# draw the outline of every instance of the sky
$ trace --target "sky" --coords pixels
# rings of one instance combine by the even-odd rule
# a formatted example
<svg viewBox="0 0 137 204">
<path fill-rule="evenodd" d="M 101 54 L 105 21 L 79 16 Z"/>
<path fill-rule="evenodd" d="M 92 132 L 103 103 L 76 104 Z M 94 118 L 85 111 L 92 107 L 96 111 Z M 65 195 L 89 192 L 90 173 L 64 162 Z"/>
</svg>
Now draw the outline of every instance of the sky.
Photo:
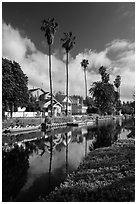
<svg viewBox="0 0 137 204">
<path fill-rule="evenodd" d="M 2 57 L 17 61 L 20 65 L 23 71 L 28 77 L 28 88 L 35 88 L 40 87 L 47 91 L 49 90 L 48 56 L 48 47 L 46 39 L 40 28 L 42 24 L 41 21 L 50 17 L 54 17 L 59 26 L 58 30 L 55 34 L 54 43 L 52 47 L 52 68 L 53 90 L 54 92 L 61 91 L 65 93 L 66 77 L 65 61 L 66 57 L 65 52 L 62 47 L 60 39 L 63 37 L 63 32 L 69 32 L 71 31 L 76 38 L 76 43 L 69 56 L 69 94 L 85 96 L 84 74 L 80 64 L 83 59 L 87 59 L 89 63 L 87 72 L 88 90 L 94 81 L 99 81 L 100 77 L 98 70 L 100 66 L 105 66 L 110 76 L 110 80 L 112 84 L 117 74 L 121 76 L 121 101 L 133 100 L 133 96 L 135 88 L 135 2 L 74 2 L 2 2 Z"/>
</svg>

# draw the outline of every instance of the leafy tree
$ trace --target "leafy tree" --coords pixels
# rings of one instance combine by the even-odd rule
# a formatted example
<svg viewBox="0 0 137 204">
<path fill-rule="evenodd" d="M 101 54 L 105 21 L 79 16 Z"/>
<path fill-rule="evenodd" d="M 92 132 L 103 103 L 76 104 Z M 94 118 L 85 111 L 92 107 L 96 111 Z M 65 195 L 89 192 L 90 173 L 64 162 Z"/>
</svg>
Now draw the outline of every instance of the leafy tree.
<svg viewBox="0 0 137 204">
<path fill-rule="evenodd" d="M 86 73 L 87 67 L 89 63 L 88 60 L 84 59 L 83 59 L 81 63 L 81 65 L 83 68 L 84 72 L 85 84 L 85 88 L 86 100 L 87 102 L 87 80 Z"/>
<path fill-rule="evenodd" d="M 93 83 L 89 91 L 92 96 L 93 96 L 94 100 L 94 106 L 99 109 L 98 110 L 99 114 L 106 114 L 104 113 L 112 114 L 114 112 L 115 108 L 116 98 L 118 97 L 117 94 L 114 89 L 114 85 L 110 83 L 109 82 L 109 75 L 106 71 L 106 68 L 103 66 L 99 68 L 99 72 L 101 76 L 101 81 L 93 82 Z"/>
<path fill-rule="evenodd" d="M 68 57 L 69 59 L 69 54 L 70 50 L 74 47 L 75 43 L 75 41 L 76 37 L 72 35 L 72 32 L 64 32 L 64 38 L 61 38 L 62 43 L 63 41 L 62 47 L 65 49 L 66 53 L 66 95 L 67 99 L 66 104 L 66 117 L 68 114 L 68 94 L 69 96 L 68 90 L 69 92 L 68 87 L 68 67 L 69 61 Z"/>
<path fill-rule="evenodd" d="M 28 112 L 32 112 L 41 111 L 40 104 L 39 106 L 39 101 L 38 101 L 36 96 L 32 96 L 34 95 L 31 93 L 29 95 L 29 99 L 28 106 L 26 108 L 27 113 Z"/>
<path fill-rule="evenodd" d="M 53 44 L 54 38 L 55 33 L 58 27 L 58 23 L 56 22 L 54 18 L 48 18 L 48 20 L 44 20 L 42 21 L 41 32 L 42 30 L 45 34 L 45 38 L 46 37 L 49 48 L 49 71 L 50 85 L 51 101 L 51 118 L 53 114 L 53 98 L 52 91 L 53 93 L 52 88 L 52 83 L 51 68 L 51 45 Z"/>
<path fill-rule="evenodd" d="M 103 114 L 107 112 L 108 113 L 112 112 L 113 111 L 113 107 L 115 100 L 115 94 L 114 87 L 113 85 L 109 83 L 105 83 L 98 81 L 96 83 L 95 81 L 89 91 L 91 95 L 92 95 L 94 99 L 95 105 L 97 107 L 100 114 L 103 113 Z"/>
<path fill-rule="evenodd" d="M 60 91 L 56 92 L 55 92 L 54 96 L 56 97 L 57 96 L 64 95 L 64 92 Z"/>
<path fill-rule="evenodd" d="M 135 114 L 135 108 L 134 104 L 135 106 L 134 101 L 132 102 L 127 101 L 126 104 L 124 101 L 121 108 L 122 110 L 122 114 Z"/>
<path fill-rule="evenodd" d="M 22 107 L 27 105 L 28 101 L 28 88 L 27 86 L 28 82 L 28 78 L 23 72 L 20 66 L 17 62 L 13 61 L 13 62 L 5 58 L 2 58 L 2 99 L 3 111 L 5 111 L 8 109 L 10 109 L 11 114 L 11 118 L 12 116 L 13 107 L 17 107 L 21 106 Z"/>
</svg>

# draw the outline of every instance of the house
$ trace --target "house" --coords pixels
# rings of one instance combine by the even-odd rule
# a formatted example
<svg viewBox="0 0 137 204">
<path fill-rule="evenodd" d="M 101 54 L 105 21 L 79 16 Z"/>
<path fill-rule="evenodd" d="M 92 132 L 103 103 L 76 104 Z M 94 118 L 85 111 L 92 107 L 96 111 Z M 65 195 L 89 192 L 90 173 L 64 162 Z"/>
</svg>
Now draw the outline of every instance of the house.
<svg viewBox="0 0 137 204">
<path fill-rule="evenodd" d="M 64 116 L 66 112 L 66 108 L 67 98 L 65 95 L 61 94 L 57 94 L 55 97 L 55 98 L 62 106 L 62 113 Z M 68 109 L 67 107 L 68 111 L 68 115 L 71 115 L 72 113 L 72 101 L 70 97 L 68 97 Z"/>
<path fill-rule="evenodd" d="M 39 101 L 39 96 L 43 94 L 47 95 L 48 97 L 49 93 L 50 92 L 45 92 L 43 89 L 39 88 L 32 88 L 34 89 L 29 89 L 29 95 L 31 95 L 36 98 L 36 101 Z"/>
<path fill-rule="evenodd" d="M 50 114 L 51 110 L 51 96 L 50 92 L 47 91 L 47 92 L 40 88 L 36 88 L 34 89 L 30 89 L 29 91 L 30 95 L 31 95 L 36 98 L 36 101 L 38 101 L 40 109 L 44 111 L 42 112 L 45 112 L 46 116 L 48 114 Z M 61 115 L 62 105 L 63 104 L 61 104 L 56 100 L 54 96 L 53 97 L 53 115 L 56 116 Z"/>
<path fill-rule="evenodd" d="M 50 114 L 51 110 L 51 96 L 50 92 L 46 92 L 42 94 L 39 96 L 39 104 L 42 110 L 48 114 Z M 53 94 L 53 114 L 54 116 L 58 116 L 61 115 L 62 109 L 62 104 L 60 104 L 55 98 Z"/>
<path fill-rule="evenodd" d="M 87 110 L 87 106 L 84 106 L 83 103 L 83 98 L 80 96 L 75 95 L 73 96 L 69 96 L 68 101 L 68 114 L 76 115 L 79 114 L 85 114 Z M 65 95 L 61 94 L 56 94 L 55 99 L 56 97 L 56 100 L 60 102 L 60 105 L 61 103 L 63 107 L 62 109 L 62 113 L 65 114 L 66 107 L 66 103 L 67 97 Z"/>
<path fill-rule="evenodd" d="M 73 115 L 82 114 L 83 99 L 82 97 L 74 95 L 75 96 L 71 96 L 72 104 L 72 113 Z"/>
</svg>

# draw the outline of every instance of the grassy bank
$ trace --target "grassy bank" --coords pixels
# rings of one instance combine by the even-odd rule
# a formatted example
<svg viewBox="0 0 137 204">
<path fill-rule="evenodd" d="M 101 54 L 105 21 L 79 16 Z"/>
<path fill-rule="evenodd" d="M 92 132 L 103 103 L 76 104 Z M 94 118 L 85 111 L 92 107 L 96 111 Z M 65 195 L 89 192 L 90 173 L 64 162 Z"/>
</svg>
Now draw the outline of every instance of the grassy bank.
<svg viewBox="0 0 137 204">
<path fill-rule="evenodd" d="M 97 149 L 89 153 L 89 154 L 83 162 L 79 167 L 77 171 L 69 175 L 65 183 L 60 186 L 60 188 L 56 188 L 49 196 L 45 198 L 41 198 L 40 201 L 61 202 L 127 202 L 135 200 L 135 141 L 131 139 L 126 140 L 120 140 L 118 141 L 110 147 L 108 147 Z"/>
</svg>

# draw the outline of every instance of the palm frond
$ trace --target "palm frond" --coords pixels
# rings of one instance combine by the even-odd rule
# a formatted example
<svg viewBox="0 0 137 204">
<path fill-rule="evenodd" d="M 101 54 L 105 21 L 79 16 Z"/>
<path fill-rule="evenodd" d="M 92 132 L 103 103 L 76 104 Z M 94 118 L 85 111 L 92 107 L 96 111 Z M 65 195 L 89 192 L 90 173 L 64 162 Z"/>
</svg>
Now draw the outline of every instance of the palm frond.
<svg viewBox="0 0 137 204">
<path fill-rule="evenodd" d="M 54 35 L 58 27 L 58 23 L 56 22 L 54 18 L 50 18 L 49 16 L 48 20 L 42 20 L 42 24 L 41 29 L 45 34 L 45 36 L 47 39 L 48 44 L 52 44 L 53 43 Z"/>
<path fill-rule="evenodd" d="M 87 68 L 88 64 L 89 64 L 88 60 L 84 59 L 83 59 L 81 63 L 81 65 L 84 69 Z"/>
<path fill-rule="evenodd" d="M 72 32 L 64 32 L 64 38 L 61 38 L 62 43 L 63 41 L 62 47 L 68 52 L 74 47 L 75 43 L 75 41 L 76 37 L 72 35 Z"/>
</svg>

